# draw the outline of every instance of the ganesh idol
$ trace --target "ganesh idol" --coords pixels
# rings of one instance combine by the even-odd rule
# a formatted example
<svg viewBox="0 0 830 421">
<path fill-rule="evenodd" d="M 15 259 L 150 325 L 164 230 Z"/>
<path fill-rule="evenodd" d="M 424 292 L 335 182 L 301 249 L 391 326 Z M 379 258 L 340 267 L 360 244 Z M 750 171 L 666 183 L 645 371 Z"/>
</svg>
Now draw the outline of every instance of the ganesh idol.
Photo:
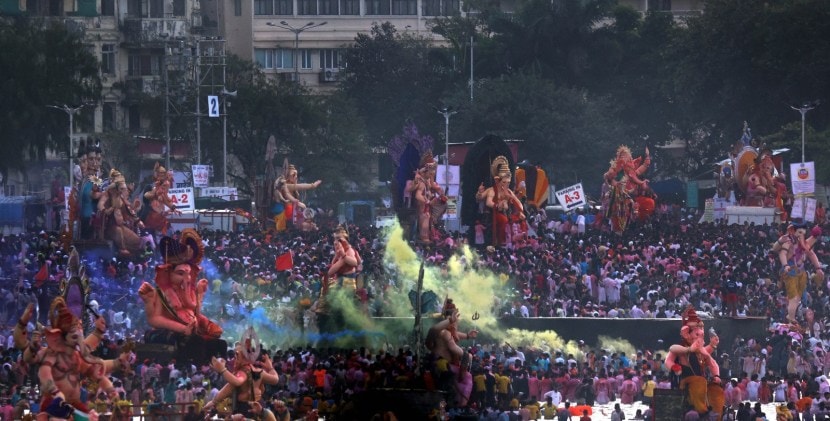
<svg viewBox="0 0 830 421">
<path fill-rule="evenodd" d="M 41 333 L 40 329 L 34 332 L 30 341 L 22 330 L 34 312 L 32 306 L 28 307 L 19 321 L 15 334 L 15 345 L 22 349 L 24 362 L 37 366 L 37 372 L 42 398 L 38 420 L 67 419 L 77 411 L 84 413 L 91 412 L 81 398 L 81 380 L 86 379 L 96 383 L 112 399 L 117 397 L 115 389 L 108 376 L 113 371 L 123 369 L 129 371 L 129 353 L 124 353 L 116 360 L 104 360 L 92 355 L 92 351 L 97 347 L 103 336 L 106 325 L 100 317 L 96 323 L 95 331 L 88 337 L 84 339 L 83 322 L 73 314 L 63 297 L 57 297 L 50 306 L 50 327 L 42 331 L 47 346 L 41 346 Z"/>
<path fill-rule="evenodd" d="M 430 243 L 435 237 L 433 229 L 443 215 L 446 208 L 447 199 L 442 189 L 435 180 L 437 167 L 431 152 L 426 152 L 421 160 L 419 169 L 415 173 L 413 180 L 407 184 L 406 192 L 415 200 L 418 240 L 423 243 Z"/>
<path fill-rule="evenodd" d="M 194 229 L 185 229 L 178 239 L 163 236 L 158 247 L 164 263 L 156 267 L 155 286 L 145 281 L 139 288 L 139 295 L 144 303 L 148 324 L 155 329 L 145 334 L 145 341 L 155 343 L 187 344 L 180 352 L 192 353 L 194 360 L 205 362 L 215 355 L 226 350 L 226 342 L 220 339 L 223 329 L 217 324 L 202 314 L 202 305 L 208 284 L 207 279 L 198 279 L 202 269 L 200 265 L 204 255 L 202 239 Z"/>
<path fill-rule="evenodd" d="M 321 185 L 322 181 L 318 180 L 312 183 L 298 183 L 298 171 L 294 165 L 285 160 L 283 167 L 283 174 L 274 181 L 272 192 L 272 207 L 271 209 L 274 219 L 276 231 L 284 231 L 287 227 L 289 222 L 294 223 L 298 225 L 302 224 L 303 215 L 301 211 L 307 207 L 299 198 L 300 192 L 315 189 Z"/>
<path fill-rule="evenodd" d="M 680 389 L 685 391 L 686 402 L 697 411 L 702 414 L 711 411 L 716 413 L 716 419 L 721 420 L 725 399 L 718 362 L 712 357 L 719 344 L 719 338 L 710 330 L 710 342 L 707 346 L 704 342 L 705 338 L 704 322 L 698 317 L 693 307 L 689 306 L 682 314 L 682 326 L 680 330 L 681 343 L 670 346 L 668 354 L 665 360 L 665 366 L 673 371 L 680 371 Z"/>
<path fill-rule="evenodd" d="M 159 233 L 166 236 L 170 225 L 167 216 L 170 212 L 181 214 L 181 212 L 176 209 L 176 205 L 170 199 L 168 192 L 173 183 L 173 174 L 157 162 L 154 167 L 152 183 L 144 188 L 142 196 L 142 204 L 139 215 L 145 226 L 149 230 L 154 234 Z"/>
<path fill-rule="evenodd" d="M 491 210 L 493 219 L 493 246 L 502 246 L 507 244 L 513 233 L 510 226 L 511 219 L 525 220 L 523 204 L 510 187 L 512 176 L 507 158 L 498 155 L 491 164 L 491 174 L 494 179 L 493 187 L 485 188 L 482 183 L 476 195 L 476 200 L 483 203 Z"/>
<path fill-rule="evenodd" d="M 640 177 L 646 172 L 651 162 L 649 151 L 646 147 L 644 157 L 633 158 L 631 151 L 627 146 L 621 145 L 617 150 L 615 158 L 610 162 L 610 167 L 604 175 L 603 196 L 603 208 L 605 212 L 605 217 L 611 221 L 613 231 L 620 234 L 624 231 L 630 221 L 637 217 L 637 210 L 643 208 L 654 210 L 654 200 L 650 197 L 649 180 Z"/>
</svg>

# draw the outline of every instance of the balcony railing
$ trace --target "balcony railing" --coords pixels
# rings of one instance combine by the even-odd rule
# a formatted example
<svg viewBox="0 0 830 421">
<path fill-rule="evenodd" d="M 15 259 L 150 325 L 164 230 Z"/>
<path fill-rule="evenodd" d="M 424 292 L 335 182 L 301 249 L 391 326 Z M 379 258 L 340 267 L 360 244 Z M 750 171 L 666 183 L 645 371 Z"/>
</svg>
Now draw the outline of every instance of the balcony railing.
<svg viewBox="0 0 830 421">
<path fill-rule="evenodd" d="M 162 43 L 168 40 L 185 38 L 189 35 L 190 29 L 188 22 L 184 17 L 174 18 L 143 18 L 127 17 L 123 23 L 123 30 L 126 42 L 130 44 Z"/>
</svg>

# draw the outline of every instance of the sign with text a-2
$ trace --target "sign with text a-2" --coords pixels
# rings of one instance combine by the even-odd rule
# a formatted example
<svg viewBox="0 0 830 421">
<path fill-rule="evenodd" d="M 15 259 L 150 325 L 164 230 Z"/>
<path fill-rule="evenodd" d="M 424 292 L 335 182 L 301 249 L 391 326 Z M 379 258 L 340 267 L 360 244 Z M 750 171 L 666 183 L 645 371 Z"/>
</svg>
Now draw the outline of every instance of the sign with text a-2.
<svg viewBox="0 0 830 421">
<path fill-rule="evenodd" d="M 195 199 L 192 186 L 185 188 L 168 189 L 168 195 L 173 205 L 175 205 L 177 210 L 195 210 Z"/>
</svg>

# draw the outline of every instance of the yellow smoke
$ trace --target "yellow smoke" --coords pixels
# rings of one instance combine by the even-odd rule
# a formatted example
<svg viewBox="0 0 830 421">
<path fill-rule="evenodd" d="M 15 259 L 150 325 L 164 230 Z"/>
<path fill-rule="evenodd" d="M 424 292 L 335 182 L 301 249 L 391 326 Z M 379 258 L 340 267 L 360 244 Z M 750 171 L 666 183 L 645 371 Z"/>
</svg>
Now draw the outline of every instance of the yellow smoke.
<svg viewBox="0 0 830 421">
<path fill-rule="evenodd" d="M 452 299 L 461 313 L 460 331 L 466 331 L 475 328 L 498 343 L 544 350 L 549 352 L 560 350 L 567 354 L 578 355 L 578 344 L 574 341 L 563 340 L 555 331 L 530 331 L 512 328 L 505 330 L 498 325 L 498 307 L 515 295 L 515 291 L 502 285 L 498 275 L 487 268 L 478 269 L 475 264 L 479 259 L 478 255 L 465 245 L 457 254 L 449 257 L 445 276 L 440 267 L 425 266 L 423 285 L 423 291 L 431 290 L 437 294 L 441 304 L 447 296 Z M 386 230 L 387 241 L 384 263 L 397 271 L 399 280 L 400 290 L 389 290 L 389 302 L 400 303 L 394 307 L 401 313 L 395 316 L 412 316 L 412 308 L 406 295 L 411 290 L 415 290 L 422 258 L 417 254 L 404 239 L 402 227 L 397 223 Z M 600 337 L 598 347 L 633 355 L 636 348 L 625 340 L 616 338 Z M 472 320 L 474 314 L 478 314 L 478 320 Z"/>
</svg>

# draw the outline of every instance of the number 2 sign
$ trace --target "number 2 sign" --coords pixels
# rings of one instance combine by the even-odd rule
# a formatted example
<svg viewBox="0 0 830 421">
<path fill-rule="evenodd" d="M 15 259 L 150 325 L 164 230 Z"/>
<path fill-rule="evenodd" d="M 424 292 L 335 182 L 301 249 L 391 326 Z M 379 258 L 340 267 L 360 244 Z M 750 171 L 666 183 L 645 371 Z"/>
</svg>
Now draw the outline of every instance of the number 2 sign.
<svg viewBox="0 0 830 421">
<path fill-rule="evenodd" d="M 218 96 L 212 95 L 207 96 L 208 102 L 208 117 L 220 117 L 219 106 L 219 101 Z"/>
<path fill-rule="evenodd" d="M 171 203 L 175 205 L 177 210 L 195 210 L 195 200 L 192 187 L 183 188 L 169 189 L 168 193 Z"/>
</svg>

